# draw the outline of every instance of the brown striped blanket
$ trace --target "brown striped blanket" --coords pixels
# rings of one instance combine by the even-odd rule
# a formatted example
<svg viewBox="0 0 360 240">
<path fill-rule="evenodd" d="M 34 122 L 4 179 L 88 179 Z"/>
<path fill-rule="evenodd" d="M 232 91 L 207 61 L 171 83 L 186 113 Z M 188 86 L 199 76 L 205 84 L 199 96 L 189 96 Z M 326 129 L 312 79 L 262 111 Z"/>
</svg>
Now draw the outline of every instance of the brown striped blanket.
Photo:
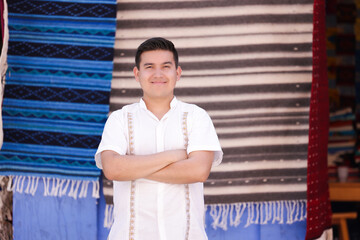
<svg viewBox="0 0 360 240">
<path fill-rule="evenodd" d="M 215 125 L 224 153 L 223 163 L 217 167 L 213 168 L 204 190 L 206 205 L 231 204 L 250 202 L 263 203 L 277 201 L 299 201 L 306 204 L 307 158 L 309 122 L 309 109 L 312 73 L 313 0 L 279 0 L 175 1 L 161 0 L 151 1 L 119 0 L 117 6 L 117 29 L 115 47 L 114 69 L 110 102 L 111 112 L 127 104 L 137 102 L 143 94 L 133 76 L 134 57 L 137 46 L 147 38 L 159 36 L 172 40 L 179 51 L 179 61 L 183 71 L 182 77 L 177 86 L 175 94 L 182 101 L 193 103 L 207 110 Z M 105 182 L 104 191 L 109 203 L 112 196 L 110 183 Z"/>
</svg>

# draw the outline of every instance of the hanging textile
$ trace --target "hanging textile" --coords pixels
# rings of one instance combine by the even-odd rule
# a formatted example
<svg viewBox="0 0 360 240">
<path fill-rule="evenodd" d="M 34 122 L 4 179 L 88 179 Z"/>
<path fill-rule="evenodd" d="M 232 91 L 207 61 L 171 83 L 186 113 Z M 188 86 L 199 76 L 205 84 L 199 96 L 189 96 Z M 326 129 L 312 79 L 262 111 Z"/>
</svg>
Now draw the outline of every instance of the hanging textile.
<svg viewBox="0 0 360 240">
<path fill-rule="evenodd" d="M 312 73 L 312 59 L 313 1 L 308 0 L 280 1 L 208 1 L 177 2 L 159 1 L 149 3 L 137 1 L 120 1 L 118 5 L 113 82 L 110 101 L 110 112 L 118 109 L 127 104 L 138 101 L 142 94 L 140 87 L 133 77 L 134 56 L 137 46 L 147 38 L 159 36 L 173 41 L 178 50 L 183 73 L 174 94 L 183 101 L 194 103 L 207 110 L 214 123 L 224 151 L 223 163 L 219 167 L 213 168 L 204 190 L 207 208 L 206 217 L 208 234 L 213 229 L 225 231 L 231 228 L 272 225 L 285 226 L 299 223 L 297 232 L 292 235 L 303 239 L 305 235 L 307 184 L 307 160 L 309 121 L 309 110 Z M 104 193 L 108 203 L 105 225 L 111 226 L 111 183 L 104 181 Z"/>
<path fill-rule="evenodd" d="M 115 24 L 115 7 L 113 1 L 105 0 L 92 3 L 83 3 L 83 1 L 26 1 L 16 0 L 9 3 L 9 23 L 10 37 L 8 55 L 8 62 L 9 66 L 3 106 L 4 132 L 4 143 L 0 158 L 2 163 L 0 170 L 3 175 L 14 175 L 15 180 L 20 176 L 37 176 L 36 181 L 43 176 L 50 178 L 67 178 L 76 179 L 75 188 L 82 185 L 82 180 L 93 180 L 95 185 L 100 174 L 93 161 L 93 155 L 99 142 L 101 133 L 109 108 L 108 104 L 111 81 Z M 21 181 L 14 181 L 15 185 Z"/>
<path fill-rule="evenodd" d="M 328 91 L 325 34 L 325 2 L 320 0 L 314 0 L 314 18 L 313 45 L 312 49 L 313 53 L 313 64 L 312 83 L 309 122 L 309 144 L 308 149 L 307 198 L 307 231 L 306 240 L 316 239 L 322 236 L 322 239 L 332 239 L 331 235 L 327 238 L 324 235 L 324 231 L 331 228 L 331 207 L 329 199 L 327 161 L 327 145 L 329 129 L 329 104 Z"/>
<path fill-rule="evenodd" d="M 38 181 L 38 190 L 32 195 L 24 194 L 25 188 L 29 183 L 28 178 L 22 178 L 24 188 L 19 187 L 17 191 L 13 191 L 13 224 L 14 232 L 13 239 L 23 240 L 36 239 L 69 240 L 73 239 L 92 240 L 97 240 L 97 226 L 98 222 L 97 211 L 97 199 L 93 198 L 90 194 L 86 194 L 86 190 L 91 191 L 92 187 L 88 184 L 88 188 L 82 188 L 80 197 L 76 199 L 70 196 L 65 195 L 56 197 L 45 197 L 48 189 L 47 181 Z M 49 183 L 52 184 L 51 180 Z"/>
<path fill-rule="evenodd" d="M 0 175 L 10 176 L 11 180 L 8 189 L 14 192 L 13 222 L 15 239 L 41 239 L 32 235 L 46 228 L 48 239 L 66 239 L 60 229 L 69 229 L 68 233 L 76 233 L 71 221 L 63 220 L 71 217 L 70 213 L 77 216 L 75 220 L 87 223 L 94 228 L 92 238 L 82 238 L 85 231 L 78 231 L 73 239 L 96 239 L 97 211 L 97 199 L 99 195 L 99 182 L 100 170 L 96 168 L 93 157 L 99 143 L 103 127 L 109 111 L 109 98 L 111 87 L 116 19 L 116 0 L 83 0 L 60 1 L 9 0 L 9 29 L 10 35 L 7 61 L 8 65 L 3 106 L 4 142 L 0 155 Z M 30 216 L 41 216 L 33 213 L 38 207 L 42 217 L 34 218 L 30 221 L 22 221 Z M 92 214 L 83 212 L 89 210 Z M 60 222 L 60 226 L 53 226 Z"/>
</svg>

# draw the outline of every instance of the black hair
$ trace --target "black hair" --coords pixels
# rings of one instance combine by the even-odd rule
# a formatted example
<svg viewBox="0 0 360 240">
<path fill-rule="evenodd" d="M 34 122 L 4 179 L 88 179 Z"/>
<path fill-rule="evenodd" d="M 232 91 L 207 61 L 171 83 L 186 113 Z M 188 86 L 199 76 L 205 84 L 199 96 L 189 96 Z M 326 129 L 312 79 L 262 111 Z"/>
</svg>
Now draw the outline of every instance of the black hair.
<svg viewBox="0 0 360 240">
<path fill-rule="evenodd" d="M 142 53 L 147 51 L 160 50 L 167 50 L 173 53 L 173 55 L 175 63 L 176 69 L 178 66 L 178 54 L 176 49 L 173 43 L 170 41 L 166 39 L 159 37 L 154 37 L 156 38 L 151 38 L 143 42 L 138 48 L 135 57 L 135 63 L 137 68 L 139 69 L 140 67 L 140 58 Z"/>
</svg>

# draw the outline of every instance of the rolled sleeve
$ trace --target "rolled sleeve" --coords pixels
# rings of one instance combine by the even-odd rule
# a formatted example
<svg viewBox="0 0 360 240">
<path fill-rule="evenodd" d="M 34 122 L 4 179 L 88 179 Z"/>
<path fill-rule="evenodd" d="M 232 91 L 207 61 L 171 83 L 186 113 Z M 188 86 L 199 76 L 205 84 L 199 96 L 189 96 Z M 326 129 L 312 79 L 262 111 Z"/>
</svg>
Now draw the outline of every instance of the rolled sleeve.
<svg viewBox="0 0 360 240">
<path fill-rule="evenodd" d="M 101 153 L 106 150 L 111 150 L 116 152 L 121 155 L 125 155 L 127 151 L 127 146 L 128 146 L 127 142 L 126 131 L 123 130 L 126 129 L 125 122 L 123 118 L 122 110 L 119 110 L 112 113 L 107 120 L 105 124 L 100 144 L 95 155 L 96 166 L 102 170 Z"/>
<path fill-rule="evenodd" d="M 192 125 L 189 134 L 189 138 L 187 152 L 188 154 L 194 151 L 213 151 L 214 153 L 213 166 L 216 166 L 220 164 L 222 160 L 223 154 L 218 137 L 211 119 L 204 109 L 199 108 L 194 111 Z"/>
</svg>

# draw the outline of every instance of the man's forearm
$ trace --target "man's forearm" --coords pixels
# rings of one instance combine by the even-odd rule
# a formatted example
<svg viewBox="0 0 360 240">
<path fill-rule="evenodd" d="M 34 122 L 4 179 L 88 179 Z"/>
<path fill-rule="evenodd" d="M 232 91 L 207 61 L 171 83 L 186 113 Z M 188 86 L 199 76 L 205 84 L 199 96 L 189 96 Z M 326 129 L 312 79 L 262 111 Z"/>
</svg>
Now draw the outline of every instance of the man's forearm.
<svg viewBox="0 0 360 240">
<path fill-rule="evenodd" d="M 184 160 L 178 161 L 169 165 L 168 165 L 160 170 L 153 173 L 146 177 L 148 179 L 161 182 L 177 184 L 183 184 L 199 182 L 203 182 L 207 179 L 211 169 L 212 163 L 214 157 L 214 153 L 210 151 L 200 151 L 198 152 L 190 153 L 189 158 Z"/>
<path fill-rule="evenodd" d="M 120 155 L 113 151 L 108 150 L 101 153 L 102 163 L 103 167 L 103 171 L 106 177 L 111 180 L 124 181 L 134 180 L 148 176 L 171 164 L 176 162 L 187 158 L 186 151 L 184 150 L 174 150 L 162 152 L 154 154 L 144 155 Z"/>
</svg>

